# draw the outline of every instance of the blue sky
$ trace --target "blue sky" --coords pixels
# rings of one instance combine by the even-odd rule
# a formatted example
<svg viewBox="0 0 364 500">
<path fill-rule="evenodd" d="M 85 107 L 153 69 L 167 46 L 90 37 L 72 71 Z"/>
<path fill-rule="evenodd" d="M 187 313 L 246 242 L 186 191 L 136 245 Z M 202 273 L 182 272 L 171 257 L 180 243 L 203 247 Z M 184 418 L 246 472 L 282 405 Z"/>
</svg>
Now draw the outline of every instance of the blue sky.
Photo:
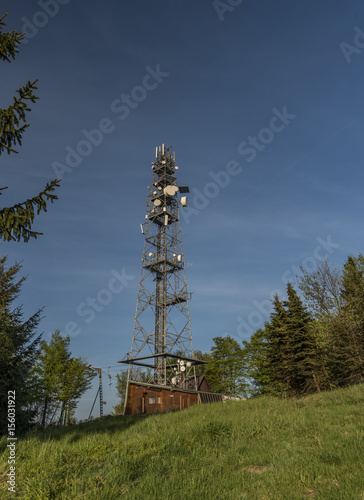
<svg viewBox="0 0 364 500">
<path fill-rule="evenodd" d="M 191 2 L 139 0 L 135 2 L 63 0 L 16 0 L 6 7 L 8 28 L 28 33 L 15 62 L 1 65 L 0 107 L 8 107 L 15 90 L 29 80 L 39 78 L 38 102 L 32 106 L 28 128 L 18 155 L 1 156 L 2 184 L 10 187 L 1 197 L 1 206 L 9 206 L 37 194 L 49 180 L 62 175 L 59 200 L 37 219 L 33 228 L 45 234 L 27 244 L 1 243 L 1 254 L 8 254 L 10 263 L 23 260 L 23 273 L 29 275 L 20 298 L 27 316 L 45 306 L 41 329 L 46 340 L 57 327 L 63 332 L 70 323 L 72 355 L 85 357 L 95 366 L 104 368 L 106 414 L 115 405 L 115 364 L 130 349 L 143 245 L 139 225 L 145 217 L 145 201 L 156 146 L 164 143 L 175 150 L 180 182 L 190 185 L 189 208 L 181 219 L 188 285 L 193 297 L 190 307 L 194 348 L 209 351 L 213 337 L 229 334 L 245 340 L 268 318 L 270 298 L 275 291 L 283 291 L 302 264 L 308 271 L 314 260 L 325 254 L 340 267 L 348 254 L 362 252 L 364 239 L 362 188 L 363 183 L 364 115 L 363 87 L 364 73 L 364 7 L 359 0 L 345 1 L 231 0 Z M 92 315 L 79 316 L 76 309 L 89 298 L 102 297 L 116 271 L 123 277 L 124 289 Z M 87 418 L 96 391 L 95 387 L 82 397 L 77 417 Z M 107 378 L 108 365 L 112 376 L 110 387 Z"/>
</svg>

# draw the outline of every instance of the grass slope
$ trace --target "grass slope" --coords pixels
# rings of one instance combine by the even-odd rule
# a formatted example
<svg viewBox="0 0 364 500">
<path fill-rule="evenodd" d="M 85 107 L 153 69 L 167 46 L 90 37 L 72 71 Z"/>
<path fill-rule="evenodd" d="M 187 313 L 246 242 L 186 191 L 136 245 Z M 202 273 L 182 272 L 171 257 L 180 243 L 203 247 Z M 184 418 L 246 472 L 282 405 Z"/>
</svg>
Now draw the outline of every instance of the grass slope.
<svg viewBox="0 0 364 500">
<path fill-rule="evenodd" d="M 363 433 L 364 385 L 294 400 L 283 400 L 267 397 L 239 402 L 218 403 L 193 407 L 183 411 L 146 417 L 110 417 L 69 428 L 63 428 L 29 434 L 17 442 L 16 471 L 17 498 L 24 499 L 158 499 L 285 499 L 290 500 L 306 498 L 364 500 L 363 469 Z M 1 452 L 0 471 L 2 478 L 0 493 L 2 499 L 13 498 L 14 494 L 7 491 L 6 479 L 8 454 L 6 439 L 2 438 L 0 445 Z"/>
</svg>

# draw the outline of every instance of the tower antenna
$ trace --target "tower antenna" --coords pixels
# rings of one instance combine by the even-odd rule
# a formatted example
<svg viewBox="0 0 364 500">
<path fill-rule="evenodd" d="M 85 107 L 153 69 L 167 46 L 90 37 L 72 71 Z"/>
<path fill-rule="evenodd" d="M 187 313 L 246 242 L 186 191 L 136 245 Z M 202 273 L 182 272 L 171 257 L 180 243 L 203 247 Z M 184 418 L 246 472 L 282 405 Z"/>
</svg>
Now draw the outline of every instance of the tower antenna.
<svg viewBox="0 0 364 500">
<path fill-rule="evenodd" d="M 187 198 L 185 194 L 189 192 L 188 186 L 181 186 L 177 183 L 176 174 L 175 156 L 173 151 L 163 145 L 156 148 L 156 159 L 152 164 L 153 177 L 147 198 L 147 213 L 143 224 L 144 246 L 131 349 L 126 359 L 119 362 L 129 363 L 127 389 L 132 382 L 136 388 L 140 382 L 170 390 L 179 389 L 197 391 L 197 384 L 195 366 L 204 362 L 197 360 L 193 351 L 189 305 L 191 295 L 187 290 L 185 268 L 179 212 L 181 207 L 187 207 Z M 143 395 L 141 412 L 144 413 L 145 403 Z M 125 406 L 129 396 L 126 393 Z M 178 193 L 184 196 L 179 198 Z M 148 399 L 153 401 L 154 396 Z"/>
</svg>

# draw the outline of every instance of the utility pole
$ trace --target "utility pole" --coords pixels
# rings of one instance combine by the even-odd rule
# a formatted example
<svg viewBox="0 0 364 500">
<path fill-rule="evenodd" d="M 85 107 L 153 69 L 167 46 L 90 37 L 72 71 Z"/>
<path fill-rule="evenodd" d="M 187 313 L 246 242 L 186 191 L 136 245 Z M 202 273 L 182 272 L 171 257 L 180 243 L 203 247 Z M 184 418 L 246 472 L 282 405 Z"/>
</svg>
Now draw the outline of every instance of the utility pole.
<svg viewBox="0 0 364 500">
<path fill-rule="evenodd" d="M 98 373 L 99 377 L 99 385 L 97 393 L 89 415 L 90 420 L 91 416 L 97 397 L 99 396 L 100 404 L 100 417 L 104 416 L 103 415 L 103 403 L 104 405 L 103 399 L 102 378 L 102 369 L 100 368 L 96 368 L 90 365 L 89 368 L 95 371 L 94 372 L 95 377 Z"/>
</svg>

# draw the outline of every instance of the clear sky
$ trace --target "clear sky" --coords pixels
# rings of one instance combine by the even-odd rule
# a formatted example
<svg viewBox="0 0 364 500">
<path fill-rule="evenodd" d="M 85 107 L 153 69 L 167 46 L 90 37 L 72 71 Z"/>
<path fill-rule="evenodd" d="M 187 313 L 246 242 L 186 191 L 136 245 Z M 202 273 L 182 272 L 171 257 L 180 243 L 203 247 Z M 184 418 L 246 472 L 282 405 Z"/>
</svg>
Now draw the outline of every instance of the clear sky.
<svg viewBox="0 0 364 500">
<path fill-rule="evenodd" d="M 145 203 L 156 146 L 164 143 L 175 150 L 180 183 L 190 185 L 189 208 L 184 211 L 182 230 L 189 291 L 194 292 L 190 307 L 194 348 L 209 351 L 214 337 L 229 334 L 240 340 L 246 339 L 268 319 L 271 295 L 277 290 L 282 292 L 302 264 L 308 271 L 324 253 L 340 267 L 348 254 L 363 252 L 364 48 L 364 6 L 360 0 L 305 0 L 229 0 L 213 1 L 139 0 L 132 2 L 83 0 L 17 0 L 6 6 L 8 29 L 28 32 L 15 63 L 1 63 L 0 107 L 8 107 L 15 90 L 28 80 L 39 79 L 38 102 L 32 106 L 28 128 L 18 155 L 1 156 L 1 185 L 10 187 L 1 197 L 1 206 L 9 206 L 37 194 L 50 179 L 62 177 L 58 201 L 36 220 L 35 229 L 45 234 L 27 244 L 1 243 L 1 254 L 9 255 L 9 264 L 23 260 L 23 273 L 29 276 L 20 298 L 27 316 L 40 307 L 45 307 L 41 328 L 47 341 L 56 328 L 71 332 L 72 355 L 85 357 L 96 367 L 104 367 L 105 414 L 115 405 L 115 362 L 124 357 L 131 344 L 143 245 L 139 224 L 145 219 Z M 77 417 L 86 418 L 97 390 L 93 388 L 82 399 Z M 125 283 L 120 293 L 104 294 L 116 272 Z M 108 365 L 113 379 L 108 386 Z"/>
</svg>

